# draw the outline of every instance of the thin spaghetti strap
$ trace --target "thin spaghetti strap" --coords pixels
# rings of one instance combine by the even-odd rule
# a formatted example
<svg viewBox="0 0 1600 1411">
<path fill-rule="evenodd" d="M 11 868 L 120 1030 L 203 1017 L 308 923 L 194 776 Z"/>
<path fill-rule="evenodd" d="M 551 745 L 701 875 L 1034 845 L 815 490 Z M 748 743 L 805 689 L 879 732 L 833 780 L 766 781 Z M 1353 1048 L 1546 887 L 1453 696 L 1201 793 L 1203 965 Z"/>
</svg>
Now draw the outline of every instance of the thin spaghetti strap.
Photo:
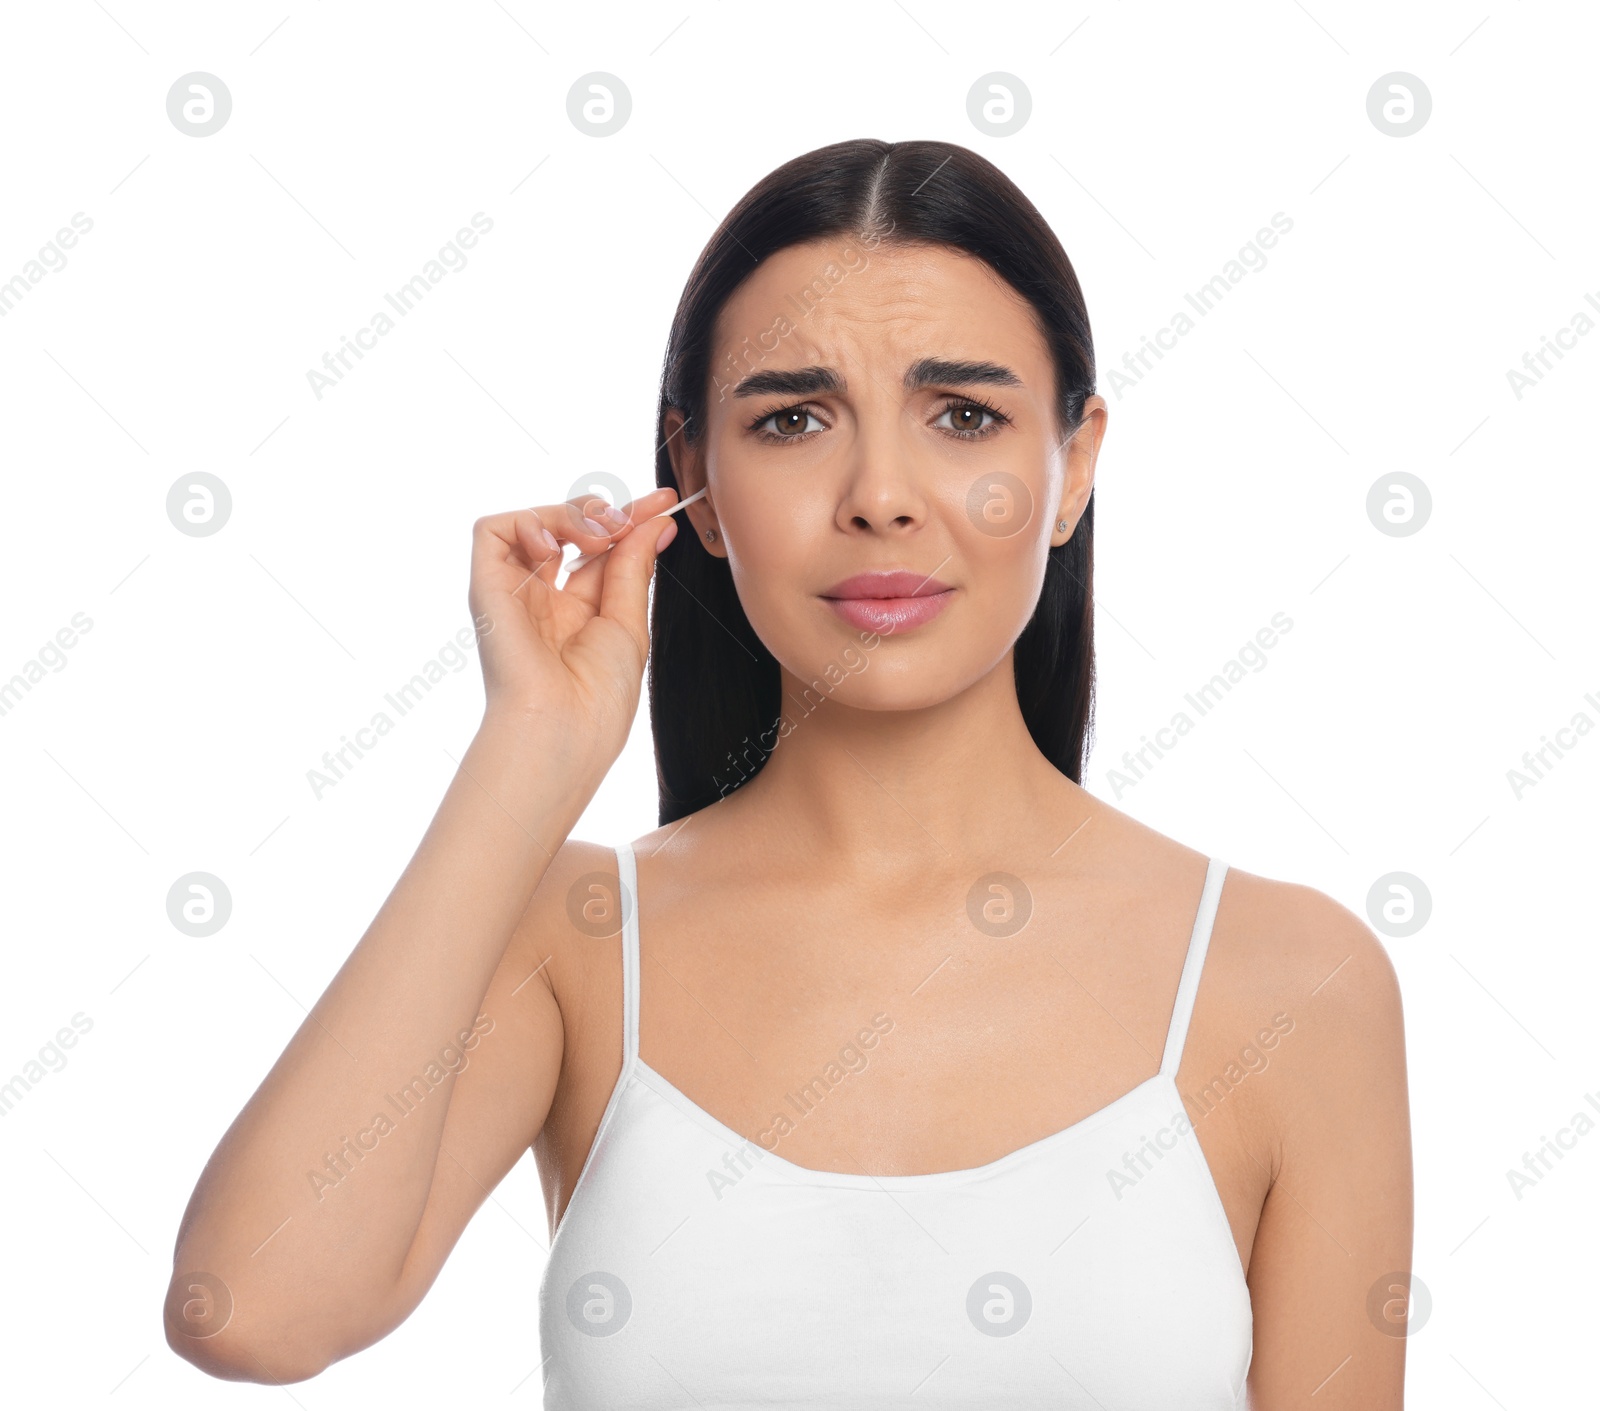
<svg viewBox="0 0 1600 1411">
<path fill-rule="evenodd" d="M 631 843 L 623 843 L 615 848 L 620 886 L 619 904 L 622 912 L 623 1023 L 623 1068 L 626 1073 L 637 1057 L 639 1038 L 639 974 L 640 966 L 637 876 L 636 861 Z"/>
<path fill-rule="evenodd" d="M 1210 859 L 1172 1014 L 1160 1072 L 1170 1078 L 1176 1078 L 1191 1018 L 1228 863 L 1214 857 Z"/>
</svg>

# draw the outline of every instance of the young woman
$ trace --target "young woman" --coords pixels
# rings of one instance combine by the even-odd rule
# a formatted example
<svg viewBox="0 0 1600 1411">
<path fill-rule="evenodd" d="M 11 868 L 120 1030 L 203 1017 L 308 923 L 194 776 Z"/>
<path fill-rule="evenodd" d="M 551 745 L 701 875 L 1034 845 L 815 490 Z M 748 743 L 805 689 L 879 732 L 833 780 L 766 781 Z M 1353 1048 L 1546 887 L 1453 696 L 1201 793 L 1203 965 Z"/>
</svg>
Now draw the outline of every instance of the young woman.
<svg viewBox="0 0 1600 1411">
<path fill-rule="evenodd" d="M 215 1376 L 262 1381 L 302 1380 L 386 1335 L 419 1303 L 476 1208 L 531 1144 L 543 1179 L 554 1241 L 540 1291 L 545 1405 L 559 1408 L 766 1407 L 1400 1408 L 1411 1231 L 1410 1156 L 1400 996 L 1383 948 L 1353 914 L 1314 890 L 1247 874 L 1144 827 L 1081 788 L 1092 699 L 1092 485 L 1106 421 L 1081 289 L 1060 244 L 1030 202 L 990 162 L 950 143 L 861 141 L 808 153 L 764 178 L 722 223 L 689 279 L 667 346 L 654 490 L 607 519 L 588 498 L 488 517 L 475 525 L 470 597 L 487 688 L 485 717 L 410 867 L 204 1169 L 180 1230 L 166 1318 L 171 1346 Z M 568 836 L 629 736 L 648 660 L 662 827 L 615 848 Z M 596 557 L 559 580 L 564 544 Z M 1226 495 L 1225 460 L 1195 464 Z"/>
</svg>

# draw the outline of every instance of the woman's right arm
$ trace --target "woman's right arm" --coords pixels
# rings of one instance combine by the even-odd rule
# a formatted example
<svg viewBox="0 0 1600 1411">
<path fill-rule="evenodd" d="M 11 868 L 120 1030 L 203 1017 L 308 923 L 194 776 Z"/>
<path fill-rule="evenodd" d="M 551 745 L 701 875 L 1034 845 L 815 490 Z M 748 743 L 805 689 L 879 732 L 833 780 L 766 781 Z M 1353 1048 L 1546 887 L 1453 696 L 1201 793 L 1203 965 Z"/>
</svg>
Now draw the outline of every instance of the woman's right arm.
<svg viewBox="0 0 1600 1411">
<path fill-rule="evenodd" d="M 360 941 L 217 1146 L 201 1175 L 180 1226 L 164 1316 L 169 1346 L 204 1371 L 230 1380 L 299 1381 L 385 1336 L 419 1303 L 473 1212 L 539 1133 L 549 1108 L 563 1054 L 562 1018 L 543 966 L 555 948 L 572 846 L 552 871 L 553 860 L 625 742 L 638 702 L 648 645 L 647 598 L 656 553 L 671 539 L 670 518 L 639 533 L 592 532 L 577 501 L 480 520 L 474 529 L 471 605 L 478 628 L 487 699 L 485 716 L 416 853 Z M 544 531 L 589 552 L 614 539 L 614 548 L 555 588 L 559 556 Z M 671 506 L 675 492 L 661 489 L 632 504 L 635 524 Z"/>
</svg>

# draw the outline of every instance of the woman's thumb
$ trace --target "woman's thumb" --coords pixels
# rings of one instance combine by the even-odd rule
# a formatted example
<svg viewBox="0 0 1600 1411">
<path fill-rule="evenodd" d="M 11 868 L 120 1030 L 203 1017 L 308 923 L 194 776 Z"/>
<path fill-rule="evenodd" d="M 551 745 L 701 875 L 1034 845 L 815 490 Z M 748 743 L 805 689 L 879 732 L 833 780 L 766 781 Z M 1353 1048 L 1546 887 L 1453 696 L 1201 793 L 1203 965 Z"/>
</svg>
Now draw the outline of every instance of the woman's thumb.
<svg viewBox="0 0 1600 1411">
<path fill-rule="evenodd" d="M 648 605 L 649 588 L 658 554 L 676 537 L 678 527 L 675 516 L 662 516 L 659 521 L 641 524 L 613 547 L 606 556 L 599 611 L 601 615 L 624 626 L 634 638 L 642 661 L 647 657 L 649 648 Z"/>
</svg>

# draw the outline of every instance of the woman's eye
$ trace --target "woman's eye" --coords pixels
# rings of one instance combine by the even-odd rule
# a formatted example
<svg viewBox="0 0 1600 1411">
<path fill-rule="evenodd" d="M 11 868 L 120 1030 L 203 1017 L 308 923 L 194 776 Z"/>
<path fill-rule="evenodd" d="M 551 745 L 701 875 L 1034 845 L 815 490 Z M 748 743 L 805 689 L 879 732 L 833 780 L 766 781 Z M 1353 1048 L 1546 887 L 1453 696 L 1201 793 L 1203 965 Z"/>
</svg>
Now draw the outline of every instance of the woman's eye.
<svg viewBox="0 0 1600 1411">
<path fill-rule="evenodd" d="M 957 403 L 947 408 L 936 420 L 935 425 L 940 425 L 946 416 L 952 420 L 943 427 L 960 435 L 981 435 L 999 420 L 994 413 L 983 407 L 973 404 Z"/>
<path fill-rule="evenodd" d="M 757 424 L 756 430 L 772 439 L 795 439 L 802 435 L 826 428 L 814 415 L 804 408 L 788 408 L 772 413 Z"/>
<path fill-rule="evenodd" d="M 804 406 L 779 409 L 756 422 L 752 428 L 757 436 L 766 441 L 797 440 L 828 427 Z M 992 433 L 1007 418 L 979 404 L 956 402 L 939 414 L 934 424 L 961 438 L 980 438 Z"/>
</svg>

